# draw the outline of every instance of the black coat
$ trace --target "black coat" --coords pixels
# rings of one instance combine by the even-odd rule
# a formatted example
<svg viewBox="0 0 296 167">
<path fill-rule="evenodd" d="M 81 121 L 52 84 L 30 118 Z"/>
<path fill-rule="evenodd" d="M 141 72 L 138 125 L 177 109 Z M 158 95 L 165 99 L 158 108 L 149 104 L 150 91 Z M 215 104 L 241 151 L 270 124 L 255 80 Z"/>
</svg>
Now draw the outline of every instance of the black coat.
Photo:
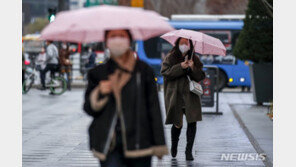
<svg viewBox="0 0 296 167">
<path fill-rule="evenodd" d="M 91 106 L 90 101 L 90 94 L 101 80 L 106 80 L 111 73 L 119 66 L 111 59 L 104 64 L 97 66 L 88 72 L 88 85 L 85 94 L 84 110 L 86 113 L 94 118 L 89 128 L 89 132 L 90 148 L 93 152 L 95 156 L 102 160 L 104 160 L 110 149 L 111 141 L 114 137 L 114 129 L 118 118 L 121 125 L 124 151 L 125 157 L 138 157 L 154 155 L 161 156 L 168 153 L 165 141 L 163 125 L 156 84 L 154 78 L 153 70 L 145 63 L 139 60 L 137 60 L 130 79 L 122 89 L 121 94 L 121 107 L 118 107 L 118 105 L 113 94 L 108 95 L 109 99 L 106 105 L 99 111 L 94 111 Z M 138 75 L 141 82 L 138 85 L 136 81 Z M 104 98 L 101 95 L 99 99 Z"/>
</svg>

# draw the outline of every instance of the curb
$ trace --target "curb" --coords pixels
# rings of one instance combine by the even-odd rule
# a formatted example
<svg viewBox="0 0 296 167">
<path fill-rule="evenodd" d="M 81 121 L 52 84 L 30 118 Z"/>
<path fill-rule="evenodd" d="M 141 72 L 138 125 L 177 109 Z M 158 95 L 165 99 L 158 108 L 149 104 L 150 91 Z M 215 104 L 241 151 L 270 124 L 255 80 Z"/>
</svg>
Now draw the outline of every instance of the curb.
<svg viewBox="0 0 296 167">
<path fill-rule="evenodd" d="M 234 108 L 232 104 L 229 104 L 230 107 L 235 117 L 239 123 L 243 130 L 247 136 L 249 140 L 258 154 L 263 153 L 266 155 L 266 154 L 260 146 L 254 137 L 248 129 L 237 112 Z M 264 163 L 266 167 L 273 167 L 273 165 L 269 158 L 269 157 L 266 156 L 264 161 L 261 161 Z"/>
</svg>

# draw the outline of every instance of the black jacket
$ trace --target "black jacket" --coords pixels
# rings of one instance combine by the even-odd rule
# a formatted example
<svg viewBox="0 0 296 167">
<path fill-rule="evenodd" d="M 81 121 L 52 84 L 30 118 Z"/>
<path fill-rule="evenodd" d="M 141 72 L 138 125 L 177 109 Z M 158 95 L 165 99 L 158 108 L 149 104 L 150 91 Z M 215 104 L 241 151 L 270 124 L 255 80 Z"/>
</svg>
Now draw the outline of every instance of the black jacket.
<svg viewBox="0 0 296 167">
<path fill-rule="evenodd" d="M 90 148 L 93 152 L 100 160 L 104 160 L 110 149 L 111 141 L 114 137 L 114 130 L 117 120 L 119 119 L 122 134 L 124 151 L 125 157 L 139 157 L 153 155 L 161 156 L 167 154 L 161 113 L 156 85 L 154 78 L 153 70 L 145 63 L 139 60 L 137 60 L 130 79 L 122 89 L 121 94 L 121 107 L 116 106 L 117 103 L 113 94 L 108 95 L 109 99 L 104 108 L 99 111 L 95 111 L 91 108 L 90 101 L 90 94 L 101 80 L 106 80 L 111 73 L 119 66 L 111 59 L 104 64 L 97 66 L 88 72 L 88 85 L 85 94 L 84 110 L 86 113 L 94 118 L 89 128 L 89 132 Z M 137 83 L 137 76 L 140 82 Z M 104 98 L 101 95 L 98 99 Z"/>
</svg>

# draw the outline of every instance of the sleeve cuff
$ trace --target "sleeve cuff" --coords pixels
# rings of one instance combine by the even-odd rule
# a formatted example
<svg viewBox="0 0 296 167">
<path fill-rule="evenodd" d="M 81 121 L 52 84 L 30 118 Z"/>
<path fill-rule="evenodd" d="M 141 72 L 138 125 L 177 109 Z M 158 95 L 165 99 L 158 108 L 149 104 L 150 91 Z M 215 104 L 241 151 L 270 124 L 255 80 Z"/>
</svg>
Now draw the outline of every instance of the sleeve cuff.
<svg viewBox="0 0 296 167">
<path fill-rule="evenodd" d="M 153 155 L 158 156 L 156 157 L 161 157 L 168 154 L 168 149 L 166 145 L 161 145 L 157 146 L 153 146 L 152 150 L 153 148 Z"/>
</svg>

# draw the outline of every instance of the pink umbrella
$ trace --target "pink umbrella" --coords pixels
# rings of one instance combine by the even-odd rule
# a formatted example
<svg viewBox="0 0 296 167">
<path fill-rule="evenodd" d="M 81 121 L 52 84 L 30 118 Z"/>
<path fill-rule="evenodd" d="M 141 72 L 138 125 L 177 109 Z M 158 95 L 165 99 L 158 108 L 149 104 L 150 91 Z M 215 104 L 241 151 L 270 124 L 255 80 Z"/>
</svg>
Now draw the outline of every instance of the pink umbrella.
<svg viewBox="0 0 296 167">
<path fill-rule="evenodd" d="M 168 23 L 159 14 L 155 12 L 136 8 L 126 7 L 121 7 L 113 6 L 104 5 L 97 7 L 85 8 L 72 11 L 61 12 L 57 14 L 57 18 L 42 30 L 41 37 L 42 39 L 58 41 L 79 42 L 86 43 L 104 41 L 104 34 L 105 30 L 120 29 L 126 29 L 130 30 L 134 40 L 145 40 L 149 38 L 157 36 L 170 31 L 175 30 Z"/>
<path fill-rule="evenodd" d="M 188 39 L 191 39 L 193 42 L 194 47 L 196 52 L 202 54 L 207 54 L 220 55 L 225 56 L 226 54 L 226 49 L 222 42 L 218 39 L 205 34 L 200 32 L 190 30 L 180 29 L 181 30 L 176 30 L 166 33 L 160 37 L 166 40 L 171 44 L 174 46 L 175 45 L 175 41 L 180 37 Z"/>
</svg>

